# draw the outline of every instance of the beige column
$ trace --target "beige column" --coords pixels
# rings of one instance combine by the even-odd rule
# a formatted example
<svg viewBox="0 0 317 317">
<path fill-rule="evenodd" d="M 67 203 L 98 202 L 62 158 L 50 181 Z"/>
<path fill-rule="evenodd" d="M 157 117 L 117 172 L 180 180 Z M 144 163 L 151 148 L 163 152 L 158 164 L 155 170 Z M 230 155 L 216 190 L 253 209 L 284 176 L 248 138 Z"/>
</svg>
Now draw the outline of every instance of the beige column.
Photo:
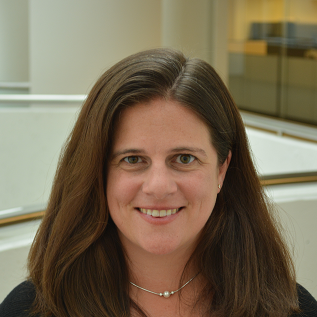
<svg viewBox="0 0 317 317">
<path fill-rule="evenodd" d="M 227 0 L 162 0 L 162 46 L 175 48 L 183 51 L 187 56 L 200 58 L 212 64 L 226 82 L 228 77 L 227 34 Z"/>
<path fill-rule="evenodd" d="M 29 81 L 28 66 L 28 2 L 24 0 L 5 1 L 1 0 L 0 3 L 0 82 L 25 82 Z"/>
</svg>

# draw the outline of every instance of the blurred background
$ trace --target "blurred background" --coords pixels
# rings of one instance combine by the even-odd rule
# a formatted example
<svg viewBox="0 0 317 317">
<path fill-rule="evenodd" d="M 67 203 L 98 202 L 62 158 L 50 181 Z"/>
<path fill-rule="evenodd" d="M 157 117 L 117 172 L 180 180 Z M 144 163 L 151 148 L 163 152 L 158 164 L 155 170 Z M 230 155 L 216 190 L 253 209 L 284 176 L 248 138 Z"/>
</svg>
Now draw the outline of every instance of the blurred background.
<svg viewBox="0 0 317 317">
<path fill-rule="evenodd" d="M 171 47 L 181 50 L 188 56 L 204 59 L 216 69 L 226 83 L 240 110 L 245 124 L 258 171 L 269 197 L 276 203 L 278 214 L 286 231 L 288 242 L 294 252 L 298 281 L 317 298 L 317 164 L 317 0 L 52 0 L 0 0 L 0 267 L 0 302 L 12 288 L 26 278 L 25 264 L 28 251 L 46 206 L 60 151 L 75 121 L 81 106 L 93 84 L 104 71 L 122 58 L 141 50 L 160 47 Z"/>
</svg>

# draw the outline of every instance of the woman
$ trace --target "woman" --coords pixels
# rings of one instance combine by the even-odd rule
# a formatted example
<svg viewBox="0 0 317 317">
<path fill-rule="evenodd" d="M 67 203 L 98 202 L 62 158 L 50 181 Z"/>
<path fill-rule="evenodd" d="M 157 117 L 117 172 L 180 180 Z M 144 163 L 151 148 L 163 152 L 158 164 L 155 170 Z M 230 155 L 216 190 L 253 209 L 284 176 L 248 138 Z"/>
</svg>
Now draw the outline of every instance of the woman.
<svg viewBox="0 0 317 317">
<path fill-rule="evenodd" d="M 317 316 L 317 303 L 308 292 L 296 284 L 293 264 L 266 200 L 250 156 L 245 130 L 239 113 L 227 89 L 212 67 L 199 59 L 187 59 L 179 52 L 166 49 L 158 49 L 139 53 L 122 60 L 102 75 L 89 94 L 61 157 L 47 210 L 30 252 L 28 266 L 31 278 L 12 292 L 2 305 L 4 317 L 13 306 L 40 316 L 221 316 Z"/>
</svg>

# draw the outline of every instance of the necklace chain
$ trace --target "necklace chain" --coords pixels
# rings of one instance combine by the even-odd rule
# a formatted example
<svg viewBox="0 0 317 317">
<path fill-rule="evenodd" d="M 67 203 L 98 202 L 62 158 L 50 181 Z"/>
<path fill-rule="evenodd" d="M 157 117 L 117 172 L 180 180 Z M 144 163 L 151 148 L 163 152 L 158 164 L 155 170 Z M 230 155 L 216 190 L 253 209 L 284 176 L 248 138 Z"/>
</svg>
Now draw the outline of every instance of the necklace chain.
<svg viewBox="0 0 317 317">
<path fill-rule="evenodd" d="M 160 293 L 154 292 L 139 286 L 130 281 L 130 285 L 131 284 L 136 287 L 147 292 L 160 296 L 163 296 L 165 298 L 169 298 L 169 297 L 183 288 L 193 280 L 199 273 L 198 271 L 198 273 L 177 290 L 169 292 L 170 291 L 165 291 L 162 293 Z"/>
</svg>

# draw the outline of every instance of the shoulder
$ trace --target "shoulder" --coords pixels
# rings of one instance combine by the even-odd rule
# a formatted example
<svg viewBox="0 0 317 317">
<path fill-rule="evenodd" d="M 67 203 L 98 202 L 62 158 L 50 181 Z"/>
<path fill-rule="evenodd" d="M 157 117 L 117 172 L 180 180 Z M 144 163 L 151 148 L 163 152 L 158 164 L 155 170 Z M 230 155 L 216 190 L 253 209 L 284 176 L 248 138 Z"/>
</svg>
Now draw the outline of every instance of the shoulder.
<svg viewBox="0 0 317 317">
<path fill-rule="evenodd" d="M 0 317 L 14 317 L 16 316 L 21 317 L 28 317 L 30 308 L 35 298 L 36 294 L 35 289 L 33 285 L 30 281 L 25 281 L 13 289 L 0 305 Z"/>
<path fill-rule="evenodd" d="M 298 284 L 297 287 L 298 297 L 301 313 L 297 314 L 294 314 L 290 317 L 316 317 L 317 315 L 317 302 L 316 300 L 305 288 Z"/>
</svg>

